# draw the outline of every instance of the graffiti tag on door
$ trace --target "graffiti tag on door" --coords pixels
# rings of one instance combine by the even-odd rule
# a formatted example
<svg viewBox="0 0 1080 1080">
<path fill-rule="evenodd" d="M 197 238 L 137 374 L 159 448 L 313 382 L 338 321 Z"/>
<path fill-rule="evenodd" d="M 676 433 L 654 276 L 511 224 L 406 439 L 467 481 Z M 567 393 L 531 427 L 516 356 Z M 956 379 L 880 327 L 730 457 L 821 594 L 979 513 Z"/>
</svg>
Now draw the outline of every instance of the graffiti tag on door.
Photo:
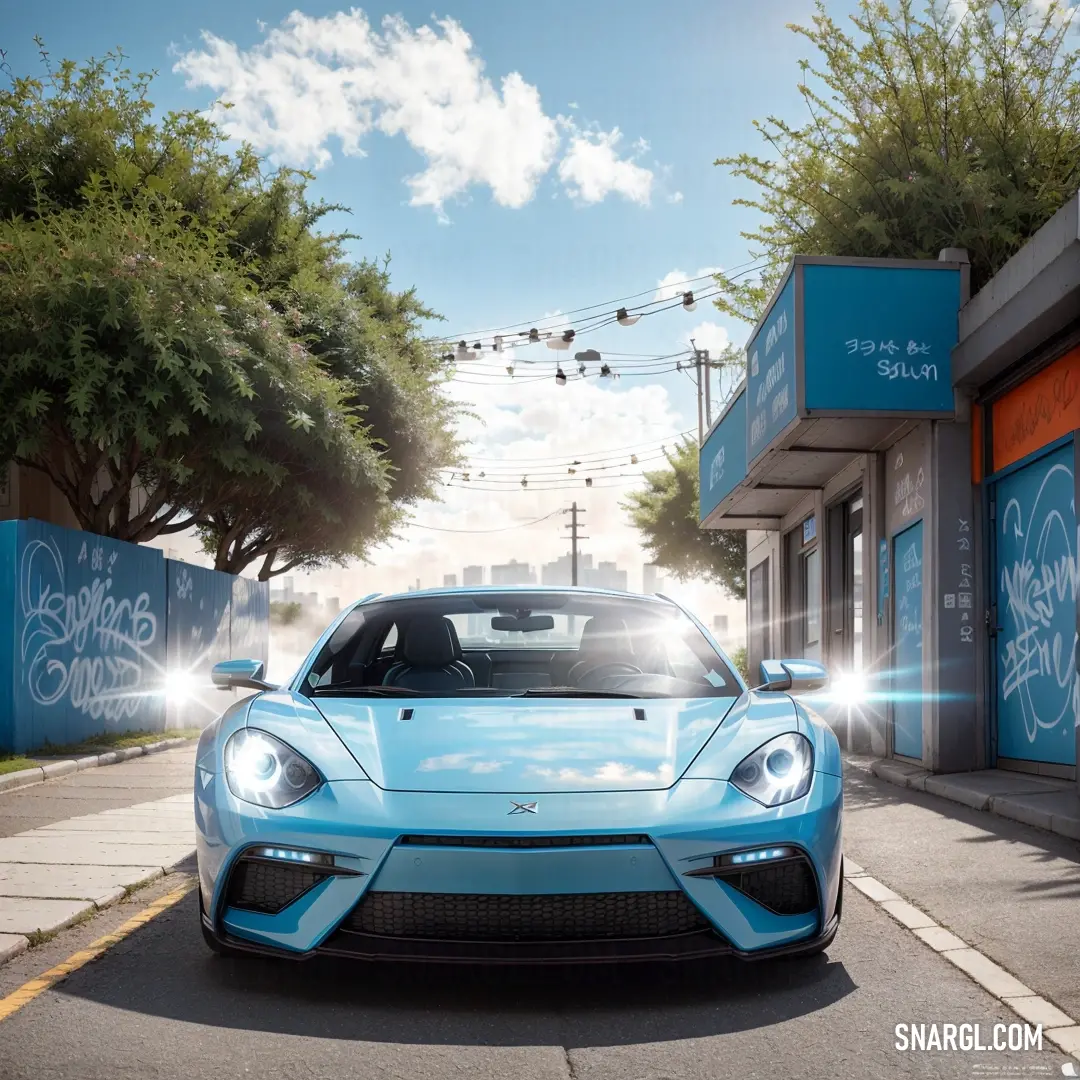
<svg viewBox="0 0 1080 1080">
<path fill-rule="evenodd" d="M 1001 516 L 998 537 L 1000 573 L 998 599 L 1003 624 L 999 646 L 1001 700 L 1018 700 L 1028 742 L 1034 743 L 1040 732 L 1059 728 L 1073 730 L 1080 706 L 1080 681 L 1076 668 L 1076 610 L 1080 538 L 1075 523 L 1073 470 L 1064 463 L 1049 466 L 1031 497 L 1016 495 L 1008 500 Z"/>
</svg>

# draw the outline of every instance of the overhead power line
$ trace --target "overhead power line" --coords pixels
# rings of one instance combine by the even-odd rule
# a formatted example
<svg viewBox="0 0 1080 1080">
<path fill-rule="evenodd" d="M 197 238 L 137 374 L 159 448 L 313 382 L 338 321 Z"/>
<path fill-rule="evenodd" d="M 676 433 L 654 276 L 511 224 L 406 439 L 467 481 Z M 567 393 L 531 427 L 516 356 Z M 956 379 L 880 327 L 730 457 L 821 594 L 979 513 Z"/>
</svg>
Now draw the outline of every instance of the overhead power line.
<svg viewBox="0 0 1080 1080">
<path fill-rule="evenodd" d="M 529 527 L 549 520 L 556 515 L 566 512 L 560 509 L 535 520 L 501 528 L 491 529 L 456 529 L 428 526 L 410 522 L 407 527 L 417 528 L 434 531 L 463 534 L 495 533 Z"/>
<path fill-rule="evenodd" d="M 604 458 L 611 457 L 624 451 L 633 451 L 643 447 L 656 446 L 673 442 L 686 436 L 693 434 L 693 428 L 685 431 L 641 442 L 608 449 L 561 456 L 545 456 L 529 458 L 486 457 L 482 455 L 471 456 L 470 460 L 475 462 L 488 461 L 506 464 L 517 463 L 521 464 L 535 462 L 569 462 L 571 458 L 584 459 L 599 456 Z"/>
</svg>

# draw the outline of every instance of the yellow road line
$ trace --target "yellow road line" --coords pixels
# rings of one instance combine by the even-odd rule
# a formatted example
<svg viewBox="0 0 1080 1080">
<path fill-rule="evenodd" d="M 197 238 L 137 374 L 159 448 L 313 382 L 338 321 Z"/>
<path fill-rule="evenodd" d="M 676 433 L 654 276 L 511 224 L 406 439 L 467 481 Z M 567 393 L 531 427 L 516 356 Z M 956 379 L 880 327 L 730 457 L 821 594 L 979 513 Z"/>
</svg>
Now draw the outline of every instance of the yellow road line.
<svg viewBox="0 0 1080 1080">
<path fill-rule="evenodd" d="M 189 881 L 150 904 L 111 933 L 105 935 L 36 978 L 29 981 L 7 996 L 0 999 L 0 1022 L 8 1018 L 37 997 L 85 965 L 98 958 L 111 947 L 118 943 L 184 898 L 195 886 L 195 881 Z"/>
</svg>

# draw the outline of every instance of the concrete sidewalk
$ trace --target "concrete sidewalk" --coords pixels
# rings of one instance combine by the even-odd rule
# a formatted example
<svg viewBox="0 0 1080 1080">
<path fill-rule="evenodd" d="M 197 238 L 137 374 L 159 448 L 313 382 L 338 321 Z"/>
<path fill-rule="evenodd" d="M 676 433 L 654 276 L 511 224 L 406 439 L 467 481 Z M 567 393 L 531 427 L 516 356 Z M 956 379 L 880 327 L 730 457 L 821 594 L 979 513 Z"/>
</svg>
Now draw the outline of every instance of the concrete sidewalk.
<svg viewBox="0 0 1080 1080">
<path fill-rule="evenodd" d="M 1080 797 L 1075 781 L 1054 779 L 995 769 L 953 774 L 934 774 L 918 766 L 889 759 L 867 759 L 852 757 L 851 761 L 862 767 L 868 765 L 874 775 L 898 786 L 934 794 L 977 810 L 982 810 L 1076 840 L 1080 840 Z"/>
<path fill-rule="evenodd" d="M 1071 1016 L 1080 1016 L 1080 980 L 1077 961 L 1080 951 L 1080 844 L 1073 840 L 932 792 L 929 784 L 923 789 L 891 784 L 877 777 L 873 759 L 845 758 L 844 849 L 847 858 L 985 955 Z"/>
<path fill-rule="evenodd" d="M 0 963 L 25 950 L 32 943 L 117 902 L 132 889 L 163 875 L 192 856 L 195 848 L 192 785 L 195 745 L 114 766 L 54 779 L 34 787 L 4 794 L 0 801 Z M 31 822 L 35 827 L 15 832 L 11 826 Z M 164 798 L 146 798 L 168 791 Z"/>
</svg>

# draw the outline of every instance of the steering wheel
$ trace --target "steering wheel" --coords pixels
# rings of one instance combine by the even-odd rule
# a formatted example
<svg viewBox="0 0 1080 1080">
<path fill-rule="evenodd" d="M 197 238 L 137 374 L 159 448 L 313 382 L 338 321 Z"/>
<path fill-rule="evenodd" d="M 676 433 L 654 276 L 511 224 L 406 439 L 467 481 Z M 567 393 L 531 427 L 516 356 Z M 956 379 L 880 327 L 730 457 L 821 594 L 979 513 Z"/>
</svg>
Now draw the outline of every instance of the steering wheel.
<svg viewBox="0 0 1080 1080">
<path fill-rule="evenodd" d="M 644 674 L 642 670 L 633 664 L 618 662 L 612 662 L 598 665 L 587 670 L 577 679 L 576 684 L 580 688 L 586 680 L 598 677 L 598 673 L 604 673 L 604 677 L 611 675 L 625 675 Z"/>
</svg>

